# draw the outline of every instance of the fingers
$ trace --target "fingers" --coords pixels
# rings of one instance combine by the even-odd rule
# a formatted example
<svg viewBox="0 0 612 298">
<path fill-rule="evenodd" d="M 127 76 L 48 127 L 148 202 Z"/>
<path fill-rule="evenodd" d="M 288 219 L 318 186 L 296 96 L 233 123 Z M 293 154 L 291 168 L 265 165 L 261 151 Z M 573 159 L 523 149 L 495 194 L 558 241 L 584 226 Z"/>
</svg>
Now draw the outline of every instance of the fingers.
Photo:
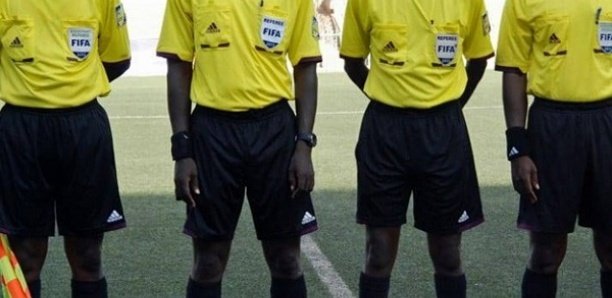
<svg viewBox="0 0 612 298">
<path fill-rule="evenodd" d="M 529 174 L 516 177 L 513 178 L 513 187 L 519 194 L 527 196 L 527 199 L 533 204 L 537 202 L 538 198 L 535 191 L 539 191 L 540 187 L 537 179 L 537 171 L 533 170 Z"/>
<path fill-rule="evenodd" d="M 314 187 L 314 173 L 311 168 L 301 169 L 297 166 L 291 168 L 289 172 L 289 180 L 291 193 L 291 197 L 294 198 L 298 195 L 299 192 L 307 192 L 307 193 L 312 191 Z"/>
<path fill-rule="evenodd" d="M 184 160 L 177 161 L 175 165 L 175 191 L 176 199 L 184 201 L 192 207 L 196 207 L 195 197 L 200 194 L 199 184 L 198 183 L 197 168 L 194 161 L 191 159 L 182 159 Z"/>
</svg>

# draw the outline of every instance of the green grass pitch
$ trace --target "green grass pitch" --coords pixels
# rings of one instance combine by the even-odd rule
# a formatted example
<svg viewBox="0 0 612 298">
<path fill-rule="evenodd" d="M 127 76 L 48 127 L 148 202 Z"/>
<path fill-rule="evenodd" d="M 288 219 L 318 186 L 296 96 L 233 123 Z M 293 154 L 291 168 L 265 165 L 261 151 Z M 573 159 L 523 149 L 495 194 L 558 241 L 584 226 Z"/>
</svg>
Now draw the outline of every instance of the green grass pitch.
<svg viewBox="0 0 612 298">
<path fill-rule="evenodd" d="M 104 250 L 104 265 L 111 297 L 183 297 L 192 256 L 190 239 L 181 233 L 185 212 L 184 205 L 173 200 L 173 167 L 169 151 L 170 126 L 167 118 L 165 80 L 161 77 L 145 78 L 122 78 L 113 84 L 114 90 L 110 97 L 101 101 L 111 117 L 120 185 L 129 228 L 106 235 Z M 501 107 L 500 74 L 488 72 L 465 110 L 474 149 L 486 219 L 484 224 L 464 234 L 463 243 L 464 267 L 468 275 L 468 297 L 519 297 L 520 282 L 529 247 L 526 234 L 515 227 L 518 200 L 509 183 L 509 165 L 505 158 L 503 112 Z M 316 123 L 319 144 L 314 151 L 316 182 L 314 197 L 320 228 L 313 238 L 353 293 L 358 293 L 357 280 L 363 261 L 364 228 L 354 223 L 356 175 L 354 157 L 354 148 L 366 99 L 342 74 L 320 74 L 319 113 Z M 255 237 L 249 212 L 244 208 L 223 285 L 224 297 L 268 297 L 269 278 L 259 243 Z M 392 278 L 391 297 L 434 297 L 432 265 L 426 252 L 425 234 L 413 228 L 410 223 L 403 228 L 400 250 Z M 599 266 L 593 251 L 590 230 L 579 228 L 570 237 L 569 250 L 559 275 L 559 297 L 599 297 Z M 62 251 L 62 238 L 53 238 L 43 275 L 43 296 L 48 297 L 69 297 L 69 269 Z M 303 261 L 310 297 L 332 297 L 305 257 Z"/>
</svg>

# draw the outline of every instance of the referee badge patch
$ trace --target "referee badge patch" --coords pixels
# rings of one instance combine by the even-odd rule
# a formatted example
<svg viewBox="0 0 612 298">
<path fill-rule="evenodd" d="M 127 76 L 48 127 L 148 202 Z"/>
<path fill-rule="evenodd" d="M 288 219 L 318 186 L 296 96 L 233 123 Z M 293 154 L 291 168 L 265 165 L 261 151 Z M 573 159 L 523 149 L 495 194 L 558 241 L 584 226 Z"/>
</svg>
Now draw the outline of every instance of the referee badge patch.
<svg viewBox="0 0 612 298">
<path fill-rule="evenodd" d="M 449 66 L 455 59 L 458 43 L 458 36 L 454 34 L 438 34 L 436 37 L 436 46 L 435 44 L 437 58 L 443 66 Z"/>
<path fill-rule="evenodd" d="M 74 27 L 68 29 L 68 41 L 70 48 L 74 55 L 80 59 L 83 59 L 87 57 L 91 51 L 93 47 L 94 37 L 94 30 L 91 28 L 86 28 Z"/>
<path fill-rule="evenodd" d="M 286 23 L 284 19 L 267 16 L 264 16 L 262 19 L 260 34 L 261 39 L 267 48 L 271 49 L 279 45 L 283 39 L 285 30 Z"/>
<path fill-rule="evenodd" d="M 115 8 L 115 18 L 117 26 L 120 27 L 125 26 L 127 22 L 127 19 L 122 3 L 119 3 Z"/>
<path fill-rule="evenodd" d="M 602 52 L 608 54 L 612 54 L 612 23 L 608 22 L 600 22 L 599 25 L 598 35 L 599 37 L 599 44 Z"/>
<path fill-rule="evenodd" d="M 488 16 L 488 12 L 484 12 L 486 13 L 482 16 L 482 23 L 483 31 L 483 35 L 488 36 L 491 30 L 491 26 L 490 21 Z"/>
<path fill-rule="evenodd" d="M 313 16 L 312 21 L 312 29 L 311 27 L 312 32 L 312 36 L 315 40 L 319 40 L 320 38 L 319 28 L 319 24 L 317 18 Z"/>
</svg>

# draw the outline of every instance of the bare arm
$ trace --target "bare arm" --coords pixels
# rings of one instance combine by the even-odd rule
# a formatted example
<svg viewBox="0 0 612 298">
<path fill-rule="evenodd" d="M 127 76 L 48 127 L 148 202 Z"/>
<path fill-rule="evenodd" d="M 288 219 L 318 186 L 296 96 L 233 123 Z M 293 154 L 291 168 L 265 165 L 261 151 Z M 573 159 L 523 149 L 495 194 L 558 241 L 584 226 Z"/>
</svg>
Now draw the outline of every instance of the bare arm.
<svg viewBox="0 0 612 298">
<path fill-rule="evenodd" d="M 345 60 L 344 69 L 347 74 L 351 80 L 359 89 L 363 91 L 365 86 L 366 81 L 369 73 L 369 69 L 365 66 L 365 59 L 361 58 L 344 58 Z"/>
<path fill-rule="evenodd" d="M 168 110 L 173 133 L 186 132 L 190 131 L 189 121 L 191 110 L 190 90 L 192 75 L 192 66 L 191 62 L 187 62 L 176 59 L 167 59 L 168 66 L 167 81 L 168 90 L 167 92 Z M 197 179 L 197 170 L 195 162 L 193 158 L 184 158 L 175 161 L 175 178 L 174 176 L 176 198 L 184 201 L 195 207 L 194 195 L 199 194 L 199 189 Z"/>
<path fill-rule="evenodd" d="M 528 104 L 526 90 L 527 80 L 526 75 L 518 72 L 504 72 L 503 79 L 503 96 L 506 125 L 508 129 L 525 128 Z M 537 173 L 537 169 L 533 161 L 529 155 L 525 155 L 511 160 L 513 186 L 516 191 L 528 197 L 531 203 L 537 202 L 537 198 L 536 191 L 540 189 Z"/>
<path fill-rule="evenodd" d="M 466 69 L 468 80 L 464 91 L 460 98 L 460 102 L 462 107 L 466 105 L 484 74 L 487 64 L 487 59 L 472 59 L 467 61 Z"/>
<path fill-rule="evenodd" d="M 317 94 L 318 86 L 316 70 L 316 63 L 303 63 L 295 66 L 294 73 L 295 90 L 296 98 L 297 121 L 298 133 L 312 133 L 314 125 L 317 103 Z M 305 142 L 297 141 L 290 167 L 289 176 L 290 186 L 294 195 L 299 191 L 311 191 L 314 186 L 314 171 L 312 163 L 311 154 L 312 148 L 308 146 Z"/>
<path fill-rule="evenodd" d="M 103 66 L 107 75 L 109 82 L 111 82 L 122 75 L 123 74 L 129 69 L 130 65 L 130 59 L 114 63 L 103 62 Z"/>
</svg>

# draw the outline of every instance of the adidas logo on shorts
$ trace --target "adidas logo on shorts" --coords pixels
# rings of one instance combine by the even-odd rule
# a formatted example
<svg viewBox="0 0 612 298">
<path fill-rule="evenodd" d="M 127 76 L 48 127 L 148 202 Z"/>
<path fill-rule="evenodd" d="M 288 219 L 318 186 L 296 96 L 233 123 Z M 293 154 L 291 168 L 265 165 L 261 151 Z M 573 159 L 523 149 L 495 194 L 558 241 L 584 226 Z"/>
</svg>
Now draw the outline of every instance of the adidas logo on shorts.
<svg viewBox="0 0 612 298">
<path fill-rule="evenodd" d="M 468 212 L 464 211 L 460 218 L 459 218 L 457 222 L 460 223 L 462 223 L 466 221 L 470 218 L 467 213 Z"/>
<path fill-rule="evenodd" d="M 107 219 L 107 223 L 112 223 L 123 219 L 123 216 L 119 214 L 116 210 L 113 210 L 109 217 Z"/>
<path fill-rule="evenodd" d="M 308 212 L 305 212 L 304 216 L 301 223 L 303 225 L 305 225 L 312 222 L 316 220 L 315 216 L 314 216 Z"/>
</svg>

